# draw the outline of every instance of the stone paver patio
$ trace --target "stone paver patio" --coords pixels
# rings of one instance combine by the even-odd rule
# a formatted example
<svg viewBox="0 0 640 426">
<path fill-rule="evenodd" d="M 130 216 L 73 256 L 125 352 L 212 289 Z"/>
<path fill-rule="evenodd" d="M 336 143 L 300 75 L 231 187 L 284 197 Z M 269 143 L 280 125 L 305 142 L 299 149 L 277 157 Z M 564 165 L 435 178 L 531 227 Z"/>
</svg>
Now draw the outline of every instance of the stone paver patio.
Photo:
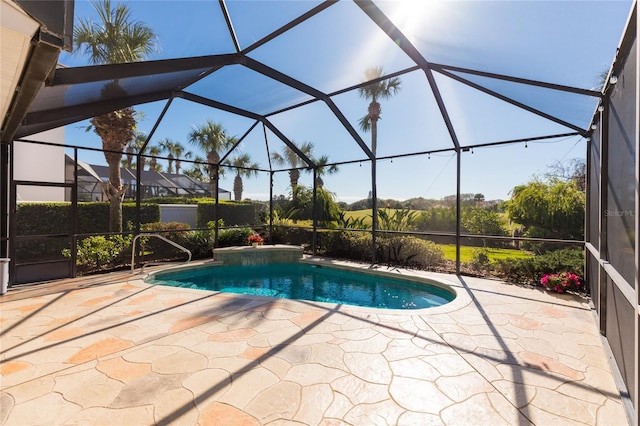
<svg viewBox="0 0 640 426">
<path fill-rule="evenodd" d="M 1 298 L 0 422 L 4 425 L 99 424 L 120 425 L 176 424 L 185 425 L 417 425 L 440 424 L 480 425 L 629 424 L 587 301 L 570 295 L 558 295 L 488 280 L 401 270 L 397 272 L 447 279 L 460 295 L 452 304 L 420 311 L 388 311 L 318 303 L 254 297 L 148 285 L 138 275 L 118 274 L 91 278 L 91 286 L 74 290 L 74 282 L 61 283 L 44 292 L 13 290 Z"/>
</svg>

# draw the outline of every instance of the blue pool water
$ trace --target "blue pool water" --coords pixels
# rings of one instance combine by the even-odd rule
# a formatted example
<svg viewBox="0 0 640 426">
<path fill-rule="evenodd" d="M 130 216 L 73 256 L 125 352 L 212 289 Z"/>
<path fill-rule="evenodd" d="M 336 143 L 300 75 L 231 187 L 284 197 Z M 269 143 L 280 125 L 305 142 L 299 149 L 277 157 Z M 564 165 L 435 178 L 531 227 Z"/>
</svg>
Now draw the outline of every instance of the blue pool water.
<svg viewBox="0 0 640 426">
<path fill-rule="evenodd" d="M 147 280 L 147 283 L 188 288 L 301 300 L 305 300 L 390 309 L 417 309 L 438 306 L 448 303 L 455 298 L 454 292 L 433 285 L 363 273 L 354 272 L 321 266 L 299 263 L 294 264 L 277 264 L 230 266 L 214 266 L 157 273 Z"/>
</svg>

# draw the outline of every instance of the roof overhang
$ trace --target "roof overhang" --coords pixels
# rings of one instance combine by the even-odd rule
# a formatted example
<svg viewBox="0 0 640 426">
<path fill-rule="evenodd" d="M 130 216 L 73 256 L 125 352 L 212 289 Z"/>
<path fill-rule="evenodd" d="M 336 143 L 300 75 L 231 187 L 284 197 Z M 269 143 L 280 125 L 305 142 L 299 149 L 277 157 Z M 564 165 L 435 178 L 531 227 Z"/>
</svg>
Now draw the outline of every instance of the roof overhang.
<svg viewBox="0 0 640 426">
<path fill-rule="evenodd" d="M 17 130 L 44 82 L 54 72 L 60 50 L 71 49 L 71 38 L 73 19 L 73 0 L 35 1 L 22 1 L 0 0 L 1 33 L 2 47 L 1 54 L 2 72 L 0 96 L 2 119 L 1 142 L 8 143 L 13 139 Z"/>
</svg>

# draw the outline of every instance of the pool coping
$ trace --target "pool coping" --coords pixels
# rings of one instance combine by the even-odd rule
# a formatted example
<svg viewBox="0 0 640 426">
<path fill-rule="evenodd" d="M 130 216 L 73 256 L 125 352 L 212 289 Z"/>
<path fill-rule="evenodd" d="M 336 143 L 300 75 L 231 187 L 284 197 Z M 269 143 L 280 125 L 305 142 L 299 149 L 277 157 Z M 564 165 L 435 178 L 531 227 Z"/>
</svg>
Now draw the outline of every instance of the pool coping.
<svg viewBox="0 0 640 426">
<path fill-rule="evenodd" d="M 471 303 L 471 298 L 468 292 L 461 284 L 435 276 L 427 271 L 412 270 L 403 268 L 369 264 L 305 255 L 299 261 L 300 263 L 313 264 L 338 269 L 361 272 L 366 274 L 392 278 L 399 278 L 413 282 L 432 285 L 451 292 L 455 295 L 454 299 L 444 305 L 426 308 L 414 309 L 397 309 L 379 308 L 305 300 L 291 299 L 235 293 L 229 293 L 210 290 L 190 289 L 182 287 L 175 287 L 149 283 L 147 281 L 151 276 L 170 271 L 178 271 L 184 269 L 200 269 L 215 266 L 224 266 L 223 261 L 213 260 L 206 260 L 177 265 L 173 265 L 144 274 L 137 278 L 145 285 L 201 292 L 205 291 L 214 294 L 222 294 L 258 300 L 283 300 L 332 309 L 340 305 L 340 310 L 372 314 L 397 315 L 431 315 L 448 313 L 459 310 Z"/>
</svg>

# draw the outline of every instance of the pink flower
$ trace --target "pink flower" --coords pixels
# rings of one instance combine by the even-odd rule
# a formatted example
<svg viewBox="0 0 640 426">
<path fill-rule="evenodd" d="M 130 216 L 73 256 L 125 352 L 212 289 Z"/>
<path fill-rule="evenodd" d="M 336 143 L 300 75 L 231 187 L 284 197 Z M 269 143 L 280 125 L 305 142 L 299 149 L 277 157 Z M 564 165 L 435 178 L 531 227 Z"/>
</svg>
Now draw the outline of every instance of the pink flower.
<svg viewBox="0 0 640 426">
<path fill-rule="evenodd" d="M 540 283 L 545 287 L 553 290 L 559 293 L 563 293 L 569 289 L 574 289 L 581 285 L 581 280 L 579 276 L 573 273 L 567 272 L 562 272 L 558 274 L 546 274 L 540 279 Z"/>
</svg>

